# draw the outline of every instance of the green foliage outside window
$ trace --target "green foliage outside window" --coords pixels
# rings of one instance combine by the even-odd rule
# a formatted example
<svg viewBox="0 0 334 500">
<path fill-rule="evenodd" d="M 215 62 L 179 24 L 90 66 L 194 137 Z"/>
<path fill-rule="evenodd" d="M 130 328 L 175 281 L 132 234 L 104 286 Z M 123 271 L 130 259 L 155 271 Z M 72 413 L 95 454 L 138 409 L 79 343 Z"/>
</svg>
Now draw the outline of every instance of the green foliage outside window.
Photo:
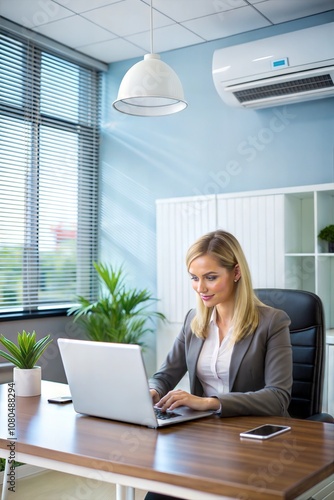
<svg viewBox="0 0 334 500">
<path fill-rule="evenodd" d="M 39 300 L 41 301 L 54 303 L 58 301 L 63 303 L 63 283 L 68 282 L 67 292 L 69 297 L 74 301 L 76 297 L 76 255 L 75 240 L 64 242 L 53 251 L 41 251 L 39 265 Z M 0 269 L 0 312 L 9 308 L 14 308 L 24 302 L 23 298 L 24 290 L 23 261 L 24 257 L 22 248 L 7 246 L 0 247 L 0 262 L 5 262 L 8 264 Z M 58 276 L 58 287 L 54 277 Z"/>
</svg>

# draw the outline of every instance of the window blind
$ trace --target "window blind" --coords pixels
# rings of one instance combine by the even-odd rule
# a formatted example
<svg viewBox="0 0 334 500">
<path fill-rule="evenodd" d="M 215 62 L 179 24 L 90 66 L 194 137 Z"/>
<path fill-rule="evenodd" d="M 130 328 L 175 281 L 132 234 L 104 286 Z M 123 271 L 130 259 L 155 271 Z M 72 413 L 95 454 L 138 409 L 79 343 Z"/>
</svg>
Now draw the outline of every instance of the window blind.
<svg viewBox="0 0 334 500">
<path fill-rule="evenodd" d="M 94 298 L 97 293 L 92 264 L 97 258 L 99 114 L 100 104 L 100 73 L 96 70 L 85 67 L 38 47 L 34 42 L 16 37 L 0 29 L 0 314 L 21 313 L 31 314 L 41 311 L 65 308 L 75 303 L 78 295 Z"/>
</svg>

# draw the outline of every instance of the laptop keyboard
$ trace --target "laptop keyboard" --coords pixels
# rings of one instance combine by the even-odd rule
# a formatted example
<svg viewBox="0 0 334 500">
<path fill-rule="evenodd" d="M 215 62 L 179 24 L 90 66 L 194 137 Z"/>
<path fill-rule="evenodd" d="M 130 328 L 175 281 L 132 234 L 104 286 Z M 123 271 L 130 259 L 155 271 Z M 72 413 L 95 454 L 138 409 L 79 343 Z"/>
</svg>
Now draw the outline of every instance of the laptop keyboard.
<svg viewBox="0 0 334 500">
<path fill-rule="evenodd" d="M 180 414 L 173 411 L 164 412 L 159 409 L 155 407 L 154 408 L 155 414 L 158 419 L 165 420 L 179 416 L 181 416 Z"/>
</svg>

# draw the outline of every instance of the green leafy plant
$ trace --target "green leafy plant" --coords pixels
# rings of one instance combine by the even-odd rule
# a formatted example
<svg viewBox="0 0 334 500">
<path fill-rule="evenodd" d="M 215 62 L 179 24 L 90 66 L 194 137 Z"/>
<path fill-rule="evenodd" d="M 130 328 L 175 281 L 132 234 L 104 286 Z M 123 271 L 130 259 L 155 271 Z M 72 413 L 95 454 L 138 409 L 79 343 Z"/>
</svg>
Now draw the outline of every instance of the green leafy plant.
<svg viewBox="0 0 334 500">
<path fill-rule="evenodd" d="M 324 227 L 320 232 L 319 231 L 318 237 L 323 240 L 330 242 L 334 242 L 334 224 Z"/>
<path fill-rule="evenodd" d="M 17 345 L 13 342 L 2 335 L 0 337 L 0 343 L 9 351 L 7 352 L 0 350 L 0 356 L 11 362 L 20 369 L 32 369 L 36 364 L 36 363 L 48 346 L 52 341 L 52 338 L 50 341 L 50 334 L 41 339 L 36 341 L 36 332 L 29 333 L 24 330 L 20 333 L 18 333 L 17 341 Z"/>
<path fill-rule="evenodd" d="M 162 313 L 147 309 L 151 303 L 156 300 L 147 289 L 139 290 L 135 288 L 127 289 L 125 282 L 125 275 L 122 267 L 116 268 L 99 263 L 94 263 L 94 267 L 98 275 L 101 287 L 101 297 L 94 303 L 83 297 L 78 297 L 79 305 L 73 307 L 68 311 L 69 315 L 73 314 L 83 327 L 90 340 L 134 344 L 145 347 L 145 343 L 142 339 L 146 333 L 153 332 L 153 328 L 149 327 L 147 322 L 157 318 L 161 320 L 167 319 Z"/>
</svg>

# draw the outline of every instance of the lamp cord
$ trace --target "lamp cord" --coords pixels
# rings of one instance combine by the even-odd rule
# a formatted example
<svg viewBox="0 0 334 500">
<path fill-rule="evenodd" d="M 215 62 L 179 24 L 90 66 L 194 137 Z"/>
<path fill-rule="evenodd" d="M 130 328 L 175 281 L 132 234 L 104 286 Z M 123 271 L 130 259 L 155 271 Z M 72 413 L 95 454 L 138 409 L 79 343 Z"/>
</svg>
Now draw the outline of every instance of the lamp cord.
<svg viewBox="0 0 334 500">
<path fill-rule="evenodd" d="M 152 0 L 151 0 L 150 5 L 150 40 L 151 50 L 151 54 L 153 54 L 153 15 Z"/>
</svg>

